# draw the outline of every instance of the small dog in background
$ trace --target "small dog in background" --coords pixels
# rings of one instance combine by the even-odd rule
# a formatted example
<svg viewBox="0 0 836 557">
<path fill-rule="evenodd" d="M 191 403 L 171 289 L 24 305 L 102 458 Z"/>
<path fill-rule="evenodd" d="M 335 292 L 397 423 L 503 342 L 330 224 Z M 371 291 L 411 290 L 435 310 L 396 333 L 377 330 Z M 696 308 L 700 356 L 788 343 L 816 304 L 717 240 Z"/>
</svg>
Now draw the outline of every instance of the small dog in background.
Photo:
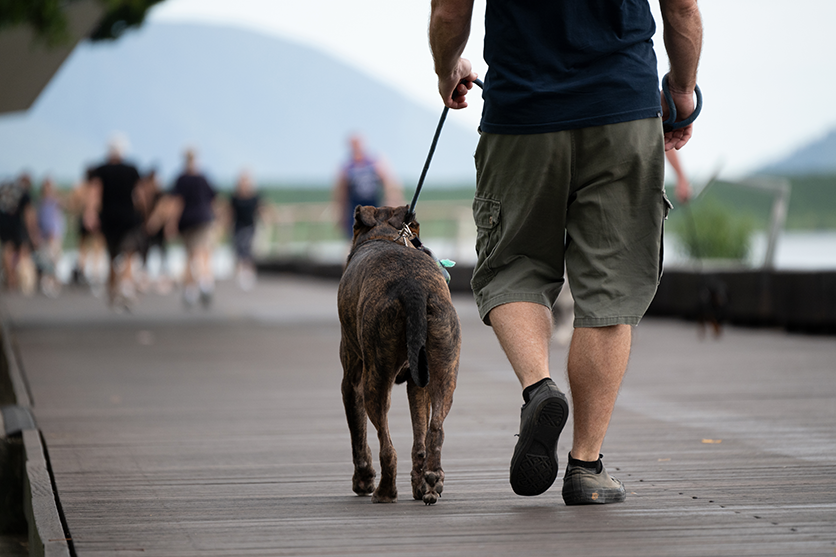
<svg viewBox="0 0 836 557">
<path fill-rule="evenodd" d="M 705 337 L 707 328 L 711 328 L 715 338 L 721 338 L 723 331 L 723 324 L 725 320 L 729 302 L 728 289 L 724 281 L 713 275 L 704 276 L 698 294 L 699 300 L 697 317 L 700 338 Z"/>
<path fill-rule="evenodd" d="M 351 439 L 354 467 L 352 490 L 359 495 L 372 494 L 372 502 L 395 502 L 397 498 L 396 477 L 397 457 L 389 432 L 387 416 L 393 384 L 406 382 L 413 433 L 411 484 L 414 498 L 433 505 L 442 493 L 444 476 L 440 461 L 443 438 L 443 423 L 451 407 L 458 371 L 461 342 L 460 324 L 445 280 L 433 257 L 408 241 L 420 231 L 417 222 L 405 222 L 410 208 L 358 206 L 355 211 L 353 244 L 338 290 L 338 310 L 342 332 L 340 355 L 343 370 L 342 393 Z M 366 433 L 367 415 L 377 431 L 380 444 L 381 479 L 375 489 L 375 472 Z"/>
</svg>

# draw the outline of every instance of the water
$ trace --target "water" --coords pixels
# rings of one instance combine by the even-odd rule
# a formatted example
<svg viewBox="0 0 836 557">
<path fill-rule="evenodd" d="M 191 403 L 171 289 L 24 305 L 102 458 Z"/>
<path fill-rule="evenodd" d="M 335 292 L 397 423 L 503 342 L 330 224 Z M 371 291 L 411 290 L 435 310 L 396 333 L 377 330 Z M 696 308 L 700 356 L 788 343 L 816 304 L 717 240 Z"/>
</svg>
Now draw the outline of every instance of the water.
<svg viewBox="0 0 836 557">
<path fill-rule="evenodd" d="M 836 231 L 786 231 L 779 237 L 776 247 L 774 267 L 779 270 L 799 270 L 803 271 L 820 270 L 836 270 Z M 677 237 L 672 234 L 667 234 L 665 240 L 665 267 L 673 267 L 686 265 L 690 261 L 684 254 Z M 746 262 L 747 266 L 757 268 L 763 265 L 767 246 L 767 238 L 765 232 L 754 235 L 750 256 Z"/>
</svg>

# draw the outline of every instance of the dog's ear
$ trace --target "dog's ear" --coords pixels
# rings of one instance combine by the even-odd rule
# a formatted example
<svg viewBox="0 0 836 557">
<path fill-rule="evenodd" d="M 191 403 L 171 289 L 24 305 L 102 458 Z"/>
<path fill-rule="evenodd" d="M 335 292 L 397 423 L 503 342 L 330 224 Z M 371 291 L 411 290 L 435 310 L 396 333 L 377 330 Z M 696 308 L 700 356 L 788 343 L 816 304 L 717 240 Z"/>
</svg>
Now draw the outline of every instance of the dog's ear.
<svg viewBox="0 0 836 557">
<path fill-rule="evenodd" d="M 358 205 L 355 210 L 355 216 L 354 231 L 356 236 L 358 232 L 365 230 L 369 230 L 373 228 L 377 225 L 377 209 L 372 206 L 360 206 Z"/>
</svg>

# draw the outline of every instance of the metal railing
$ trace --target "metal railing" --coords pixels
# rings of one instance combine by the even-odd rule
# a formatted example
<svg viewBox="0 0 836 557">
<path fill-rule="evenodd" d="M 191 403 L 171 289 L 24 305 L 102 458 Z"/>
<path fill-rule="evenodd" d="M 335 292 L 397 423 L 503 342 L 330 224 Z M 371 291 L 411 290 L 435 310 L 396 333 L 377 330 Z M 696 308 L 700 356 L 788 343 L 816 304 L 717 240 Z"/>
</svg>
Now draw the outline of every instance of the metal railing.
<svg viewBox="0 0 836 557">
<path fill-rule="evenodd" d="M 339 212 L 333 203 L 270 204 L 262 213 L 262 218 L 257 230 L 254 246 L 254 251 L 259 258 L 294 257 L 308 257 L 316 259 L 337 257 L 343 259 L 348 241 L 343 235 L 338 217 Z M 420 233 L 423 240 L 430 245 L 434 243 L 446 246 L 444 257 L 466 259 L 474 252 L 476 230 L 469 201 L 422 201 L 417 217 L 420 224 Z"/>
</svg>

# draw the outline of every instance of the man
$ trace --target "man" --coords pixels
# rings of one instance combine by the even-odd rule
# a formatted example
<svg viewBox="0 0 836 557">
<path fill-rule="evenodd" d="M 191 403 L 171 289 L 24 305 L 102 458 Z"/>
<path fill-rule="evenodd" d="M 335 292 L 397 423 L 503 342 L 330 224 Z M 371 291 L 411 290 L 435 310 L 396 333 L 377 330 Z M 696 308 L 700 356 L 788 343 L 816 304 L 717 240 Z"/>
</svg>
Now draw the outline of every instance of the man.
<svg viewBox="0 0 836 557">
<path fill-rule="evenodd" d="M 186 249 L 187 260 L 184 280 L 183 301 L 186 307 L 192 307 L 199 299 L 205 308 L 211 304 L 214 289 L 214 276 L 212 266 L 212 252 L 213 248 L 212 225 L 215 218 L 214 201 L 217 193 L 197 167 L 196 154 L 192 148 L 185 151 L 185 170 L 177 179 L 172 189 L 171 196 L 176 200 L 177 226 Z"/>
<path fill-rule="evenodd" d="M 653 297 L 661 271 L 662 224 L 670 205 L 663 194 L 664 150 L 682 148 L 692 135 L 692 126 L 663 134 L 656 60 L 651 41 L 655 28 L 647 0 L 569 0 L 534 2 L 487 0 L 484 54 L 489 67 L 485 82 L 480 142 L 476 152 L 477 188 L 474 204 L 478 259 L 472 285 L 482 319 L 492 326 L 524 390 L 519 439 L 511 463 L 511 485 L 518 495 L 537 495 L 550 488 L 557 475 L 556 443 L 569 414 L 567 399 L 550 378 L 548 356 L 552 322 L 550 310 L 562 286 L 564 261 L 575 302 L 575 319 L 567 367 L 574 417 L 573 441 L 562 489 L 566 504 L 621 502 L 626 495 L 623 485 L 605 471 L 600 452 L 630 353 L 632 326 L 637 324 Z M 461 57 L 469 35 L 473 0 L 433 0 L 429 33 L 441 97 L 450 109 L 466 108 L 466 95 L 476 77 L 468 60 Z M 701 41 L 701 22 L 696 0 L 661 0 L 666 48 L 671 62 L 669 82 L 679 120 L 691 115 Z"/>
<path fill-rule="evenodd" d="M 2 245 L 2 265 L 5 285 L 10 291 L 19 288 L 28 295 L 34 292 L 34 281 L 27 274 L 33 275 L 34 271 L 27 273 L 26 268 L 34 269 L 31 259 L 31 248 L 39 246 L 39 235 L 36 212 L 31 201 L 31 178 L 28 173 L 23 173 L 15 180 L 0 184 L 0 245 Z"/>
<path fill-rule="evenodd" d="M 353 237 L 354 211 L 358 205 L 378 206 L 382 205 L 395 206 L 402 204 L 403 200 L 400 186 L 383 162 L 370 156 L 366 152 L 361 135 L 352 135 L 349 140 L 351 154 L 348 161 L 341 169 L 334 190 L 334 200 L 340 214 L 340 223 L 348 238 Z"/>
<path fill-rule="evenodd" d="M 139 172 L 135 166 L 122 160 L 127 147 L 127 140 L 116 135 L 109 143 L 107 161 L 91 173 L 92 192 L 85 213 L 84 220 L 90 230 L 100 230 L 105 239 L 110 261 L 108 284 L 109 303 L 118 309 L 130 307 L 135 301 L 135 296 L 131 265 L 132 256 L 141 247 L 142 233 L 140 228 L 142 220 L 137 205 L 140 201 L 137 196 L 136 187 L 140 178 Z"/>
</svg>

